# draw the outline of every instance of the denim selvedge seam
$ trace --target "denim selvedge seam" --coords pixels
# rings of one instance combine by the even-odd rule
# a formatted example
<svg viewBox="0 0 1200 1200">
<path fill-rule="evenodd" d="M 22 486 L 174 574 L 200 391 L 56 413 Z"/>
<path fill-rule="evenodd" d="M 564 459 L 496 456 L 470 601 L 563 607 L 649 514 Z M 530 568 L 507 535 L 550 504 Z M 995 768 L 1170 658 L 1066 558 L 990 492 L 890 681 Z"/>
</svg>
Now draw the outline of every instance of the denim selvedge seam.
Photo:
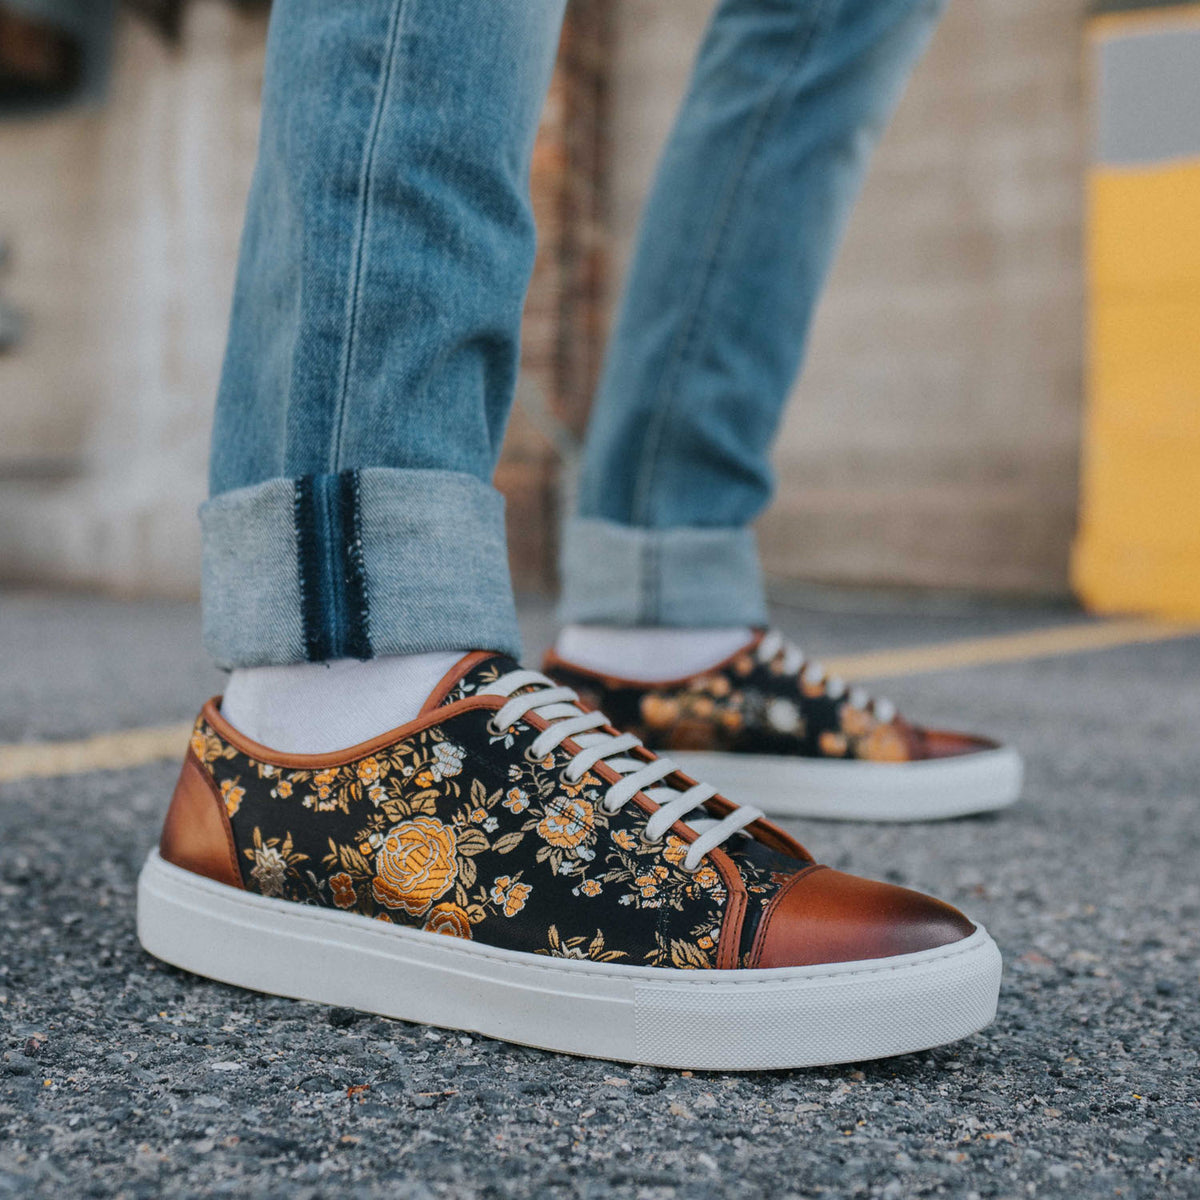
<svg viewBox="0 0 1200 1200">
<path fill-rule="evenodd" d="M 381 75 L 376 103 L 365 145 L 361 179 L 361 203 L 350 270 L 351 284 L 347 299 L 346 332 L 341 369 L 341 385 L 335 401 L 329 464 L 330 471 L 335 473 L 342 468 L 341 451 L 345 428 L 348 396 L 352 371 L 358 317 L 362 292 L 362 279 L 366 240 L 369 232 L 374 159 L 392 82 L 406 0 L 395 0 L 391 16 L 387 42 L 381 62 Z"/>
<path fill-rule="evenodd" d="M 343 571 L 346 587 L 346 634 L 344 650 L 347 656 L 363 659 L 373 657 L 373 651 L 370 638 L 370 614 L 369 593 L 362 534 L 359 471 L 349 469 L 340 475 L 340 509 L 341 523 L 339 546 L 344 557 Z"/>
<path fill-rule="evenodd" d="M 371 658 L 374 654 L 370 638 L 370 610 L 361 522 L 359 472 L 351 469 L 337 475 L 305 476 L 295 482 L 293 513 L 298 550 L 297 565 L 305 654 L 310 662 L 339 657 Z"/>
<path fill-rule="evenodd" d="M 839 4 L 839 0 L 824 0 L 807 26 L 801 29 L 801 40 L 791 64 L 762 108 L 756 123 L 748 133 L 743 158 L 731 176 L 723 209 L 715 223 L 707 251 L 700 261 L 697 284 L 691 303 L 691 314 L 678 335 L 672 355 L 663 367 L 657 402 L 652 409 L 640 459 L 640 469 L 634 484 L 631 508 L 632 523 L 636 526 L 650 527 L 650 491 L 662 440 L 669 425 L 678 390 L 673 384 L 680 374 L 695 340 L 693 335 L 701 320 L 705 296 L 721 254 L 721 247 L 736 207 L 737 198 L 783 88 L 822 34 L 827 31 L 829 21 Z"/>
<path fill-rule="evenodd" d="M 320 543 L 315 520 L 315 491 L 314 476 L 299 477 L 294 483 L 293 514 L 297 552 L 296 562 L 305 655 L 308 661 L 322 661 L 329 658 L 327 632 L 325 627 L 319 587 L 320 575 Z"/>
<path fill-rule="evenodd" d="M 323 552 L 321 566 L 322 572 L 319 591 L 325 606 L 323 617 L 327 635 L 329 657 L 342 657 L 343 628 L 338 563 L 338 550 L 334 532 L 336 525 L 333 509 L 336 499 L 335 480 L 326 475 L 317 477 L 315 483 L 317 500 L 316 515 L 320 523 L 319 543 Z"/>
</svg>

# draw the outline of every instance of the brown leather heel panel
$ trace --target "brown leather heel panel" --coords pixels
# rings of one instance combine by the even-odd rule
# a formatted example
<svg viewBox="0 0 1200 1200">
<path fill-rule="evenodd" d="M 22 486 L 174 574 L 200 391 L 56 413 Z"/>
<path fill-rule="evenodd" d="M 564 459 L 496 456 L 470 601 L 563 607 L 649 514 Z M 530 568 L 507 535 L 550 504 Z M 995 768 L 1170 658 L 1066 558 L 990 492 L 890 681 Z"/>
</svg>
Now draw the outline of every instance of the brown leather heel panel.
<svg viewBox="0 0 1200 1200">
<path fill-rule="evenodd" d="M 236 846 L 220 792 L 212 777 L 190 751 L 185 759 L 164 824 L 159 848 L 161 857 L 172 864 L 224 884 L 241 889 L 244 885 L 238 864 Z"/>
</svg>

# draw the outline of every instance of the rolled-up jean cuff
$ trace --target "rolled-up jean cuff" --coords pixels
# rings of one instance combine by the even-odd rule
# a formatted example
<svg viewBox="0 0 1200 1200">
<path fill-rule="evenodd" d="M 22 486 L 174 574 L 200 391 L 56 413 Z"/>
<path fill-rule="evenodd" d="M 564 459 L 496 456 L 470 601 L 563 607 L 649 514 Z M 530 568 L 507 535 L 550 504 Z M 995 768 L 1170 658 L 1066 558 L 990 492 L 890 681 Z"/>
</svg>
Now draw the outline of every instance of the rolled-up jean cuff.
<svg viewBox="0 0 1200 1200">
<path fill-rule="evenodd" d="M 507 562 L 503 496 L 473 476 L 449 471 L 370 468 L 294 479 L 280 478 L 215 496 L 202 506 L 204 644 L 219 666 L 230 668 L 459 649 L 489 649 L 520 655 L 520 640 Z"/>
<path fill-rule="evenodd" d="M 661 529 L 634 528 L 595 518 L 573 517 L 563 530 L 561 619 L 570 623 L 696 627 L 766 624 L 765 594 L 755 535 L 751 529 L 680 527 Z"/>
</svg>

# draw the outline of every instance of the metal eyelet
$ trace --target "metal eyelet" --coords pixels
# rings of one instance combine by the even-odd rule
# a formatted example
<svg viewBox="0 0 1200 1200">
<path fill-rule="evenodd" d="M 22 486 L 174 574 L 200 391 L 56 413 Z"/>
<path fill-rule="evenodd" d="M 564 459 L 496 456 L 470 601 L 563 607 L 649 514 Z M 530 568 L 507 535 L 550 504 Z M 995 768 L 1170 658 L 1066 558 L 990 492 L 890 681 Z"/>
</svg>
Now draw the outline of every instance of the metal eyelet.
<svg viewBox="0 0 1200 1200">
<path fill-rule="evenodd" d="M 534 765 L 539 764 L 543 761 L 546 755 L 539 755 L 531 753 L 533 747 L 532 743 L 523 749 L 523 756 L 526 762 Z"/>
<path fill-rule="evenodd" d="M 559 781 L 562 786 L 569 788 L 578 787 L 583 779 L 573 779 L 569 777 L 570 766 L 564 768 L 559 774 Z"/>
<path fill-rule="evenodd" d="M 648 838 L 644 825 L 639 830 L 639 839 L 644 847 L 654 849 L 663 846 L 665 840 L 665 836 L 655 839 Z"/>
<path fill-rule="evenodd" d="M 678 869 L 689 875 L 693 875 L 697 873 L 704 864 L 703 856 L 700 861 L 693 867 L 686 866 L 686 858 L 677 864 Z"/>
<path fill-rule="evenodd" d="M 497 726 L 494 718 L 489 718 L 486 724 L 486 729 L 489 735 L 495 737 L 500 737 L 505 735 L 508 731 Z"/>
</svg>

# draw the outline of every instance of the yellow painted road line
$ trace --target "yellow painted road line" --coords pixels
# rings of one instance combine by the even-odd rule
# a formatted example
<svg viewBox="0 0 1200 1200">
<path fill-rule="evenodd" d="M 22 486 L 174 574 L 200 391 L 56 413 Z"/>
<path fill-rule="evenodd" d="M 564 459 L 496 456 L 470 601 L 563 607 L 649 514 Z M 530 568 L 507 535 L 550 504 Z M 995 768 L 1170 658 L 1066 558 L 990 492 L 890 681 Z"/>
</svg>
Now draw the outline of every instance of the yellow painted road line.
<svg viewBox="0 0 1200 1200">
<path fill-rule="evenodd" d="M 1137 618 L 1082 624 L 1071 624 L 1027 632 L 823 659 L 823 665 L 829 670 L 850 679 L 880 679 L 1083 653 L 1200 635 L 1200 625 L 1167 622 Z"/>
<path fill-rule="evenodd" d="M 0 784 L 26 779 L 73 775 L 105 770 L 126 769 L 165 759 L 183 756 L 192 728 L 190 723 L 109 733 L 74 741 L 0 745 Z"/>
<path fill-rule="evenodd" d="M 1082 653 L 1189 637 L 1200 637 L 1200 625 L 1171 623 L 1142 619 L 1131 619 L 1089 623 L 1073 623 L 1042 630 L 829 658 L 825 668 L 851 679 L 882 679 Z M 191 731 L 191 723 L 103 734 L 76 741 L 0 745 L 0 785 L 26 779 L 68 776 L 104 770 L 127 769 L 182 755 Z"/>
</svg>

